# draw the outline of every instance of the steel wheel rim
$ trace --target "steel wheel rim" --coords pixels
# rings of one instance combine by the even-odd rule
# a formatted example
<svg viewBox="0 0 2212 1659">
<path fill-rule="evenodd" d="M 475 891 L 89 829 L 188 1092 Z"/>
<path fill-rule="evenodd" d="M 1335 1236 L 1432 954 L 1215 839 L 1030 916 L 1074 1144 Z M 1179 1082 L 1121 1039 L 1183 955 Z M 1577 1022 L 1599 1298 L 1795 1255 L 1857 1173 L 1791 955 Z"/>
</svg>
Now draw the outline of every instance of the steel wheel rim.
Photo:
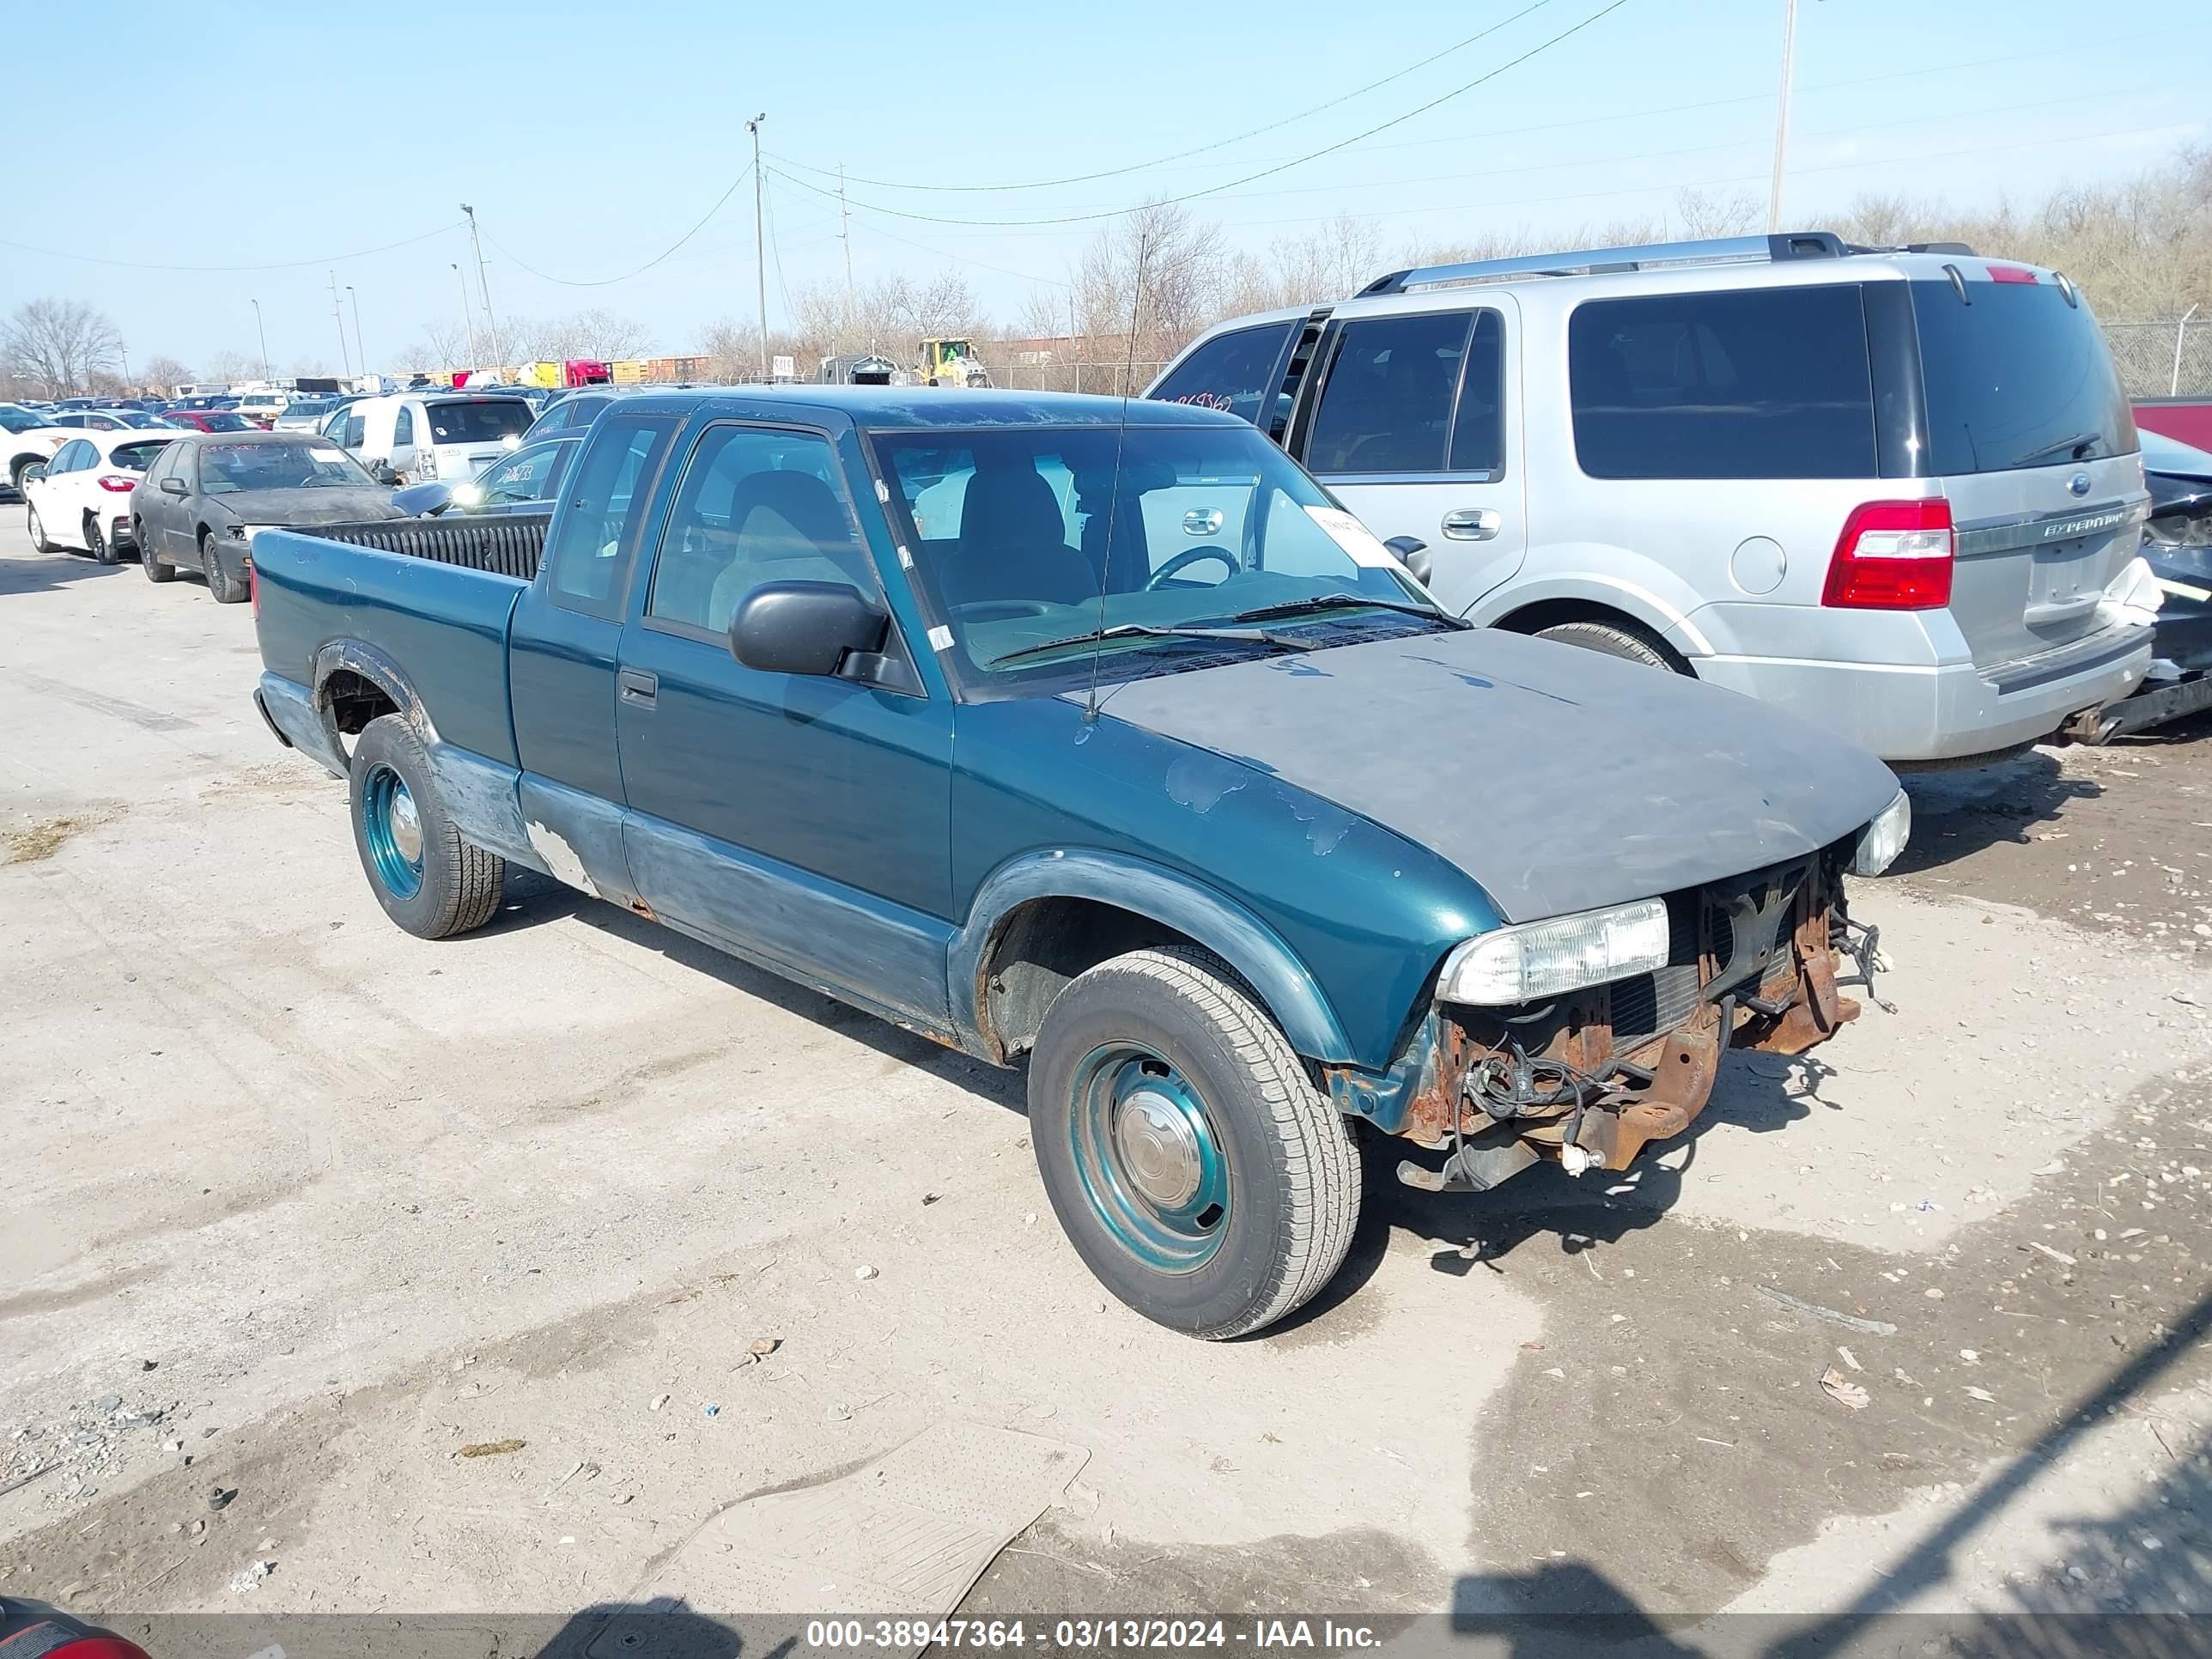
<svg viewBox="0 0 2212 1659">
<path fill-rule="evenodd" d="M 1069 1140 L 1075 1173 L 1094 1213 L 1116 1243 L 1149 1269 L 1179 1275 L 1199 1270 L 1218 1253 L 1229 1220 L 1232 1196 L 1227 1161 L 1200 1092 L 1174 1065 L 1140 1044 L 1116 1044 L 1094 1049 L 1077 1068 L 1073 1085 Z"/>
<path fill-rule="evenodd" d="M 419 810 L 403 779 L 390 766 L 378 765 L 364 782 L 362 810 L 367 843 L 378 878 L 392 896 L 402 900 L 412 897 L 422 886 L 423 838 Z"/>
</svg>

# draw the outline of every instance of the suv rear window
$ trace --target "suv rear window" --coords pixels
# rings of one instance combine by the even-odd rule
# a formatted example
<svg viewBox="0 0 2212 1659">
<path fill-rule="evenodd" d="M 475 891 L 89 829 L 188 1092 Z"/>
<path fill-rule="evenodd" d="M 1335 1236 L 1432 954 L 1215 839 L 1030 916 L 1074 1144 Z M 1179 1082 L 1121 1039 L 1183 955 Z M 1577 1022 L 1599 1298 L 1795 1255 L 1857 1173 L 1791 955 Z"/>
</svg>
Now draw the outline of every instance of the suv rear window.
<svg viewBox="0 0 2212 1659">
<path fill-rule="evenodd" d="M 1909 284 L 1919 341 L 1933 472 L 1938 477 L 2055 465 L 2133 452 L 2139 447 L 2132 416 L 2100 331 L 2086 306 L 2071 305 L 2052 283 L 1969 282 L 1967 305 L 1948 282 L 1914 282 Z"/>
<path fill-rule="evenodd" d="M 165 439 L 118 445 L 110 450 L 110 459 L 113 465 L 125 470 L 143 472 L 151 462 L 173 440 Z"/>
<path fill-rule="evenodd" d="M 519 437 L 529 429 L 533 417 L 529 404 L 520 399 L 503 398 L 429 404 L 425 410 L 434 443 L 441 445 L 495 442 L 510 436 Z"/>
<path fill-rule="evenodd" d="M 1857 285 L 1822 286 L 1666 295 L 1585 302 L 1572 313 L 1569 327 L 1571 392 L 1577 453 L 1583 473 L 1592 477 L 1713 479 L 1873 477 L 1878 475 L 1874 396 L 1862 296 Z"/>
</svg>

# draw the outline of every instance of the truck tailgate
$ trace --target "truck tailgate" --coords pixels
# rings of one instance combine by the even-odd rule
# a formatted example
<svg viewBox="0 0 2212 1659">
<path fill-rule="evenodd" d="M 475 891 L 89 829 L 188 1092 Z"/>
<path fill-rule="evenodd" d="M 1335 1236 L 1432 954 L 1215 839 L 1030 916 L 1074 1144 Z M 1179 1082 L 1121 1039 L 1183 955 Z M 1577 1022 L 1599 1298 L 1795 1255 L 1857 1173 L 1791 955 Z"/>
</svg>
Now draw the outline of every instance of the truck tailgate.
<svg viewBox="0 0 2212 1659">
<path fill-rule="evenodd" d="M 440 738 L 508 766 L 516 766 L 505 658 L 509 617 L 526 583 L 515 575 L 338 541 L 310 532 L 270 530 L 255 538 L 252 556 L 258 590 L 258 630 L 266 670 L 312 687 L 317 652 L 335 641 L 355 641 L 383 656 L 414 686 Z"/>
</svg>

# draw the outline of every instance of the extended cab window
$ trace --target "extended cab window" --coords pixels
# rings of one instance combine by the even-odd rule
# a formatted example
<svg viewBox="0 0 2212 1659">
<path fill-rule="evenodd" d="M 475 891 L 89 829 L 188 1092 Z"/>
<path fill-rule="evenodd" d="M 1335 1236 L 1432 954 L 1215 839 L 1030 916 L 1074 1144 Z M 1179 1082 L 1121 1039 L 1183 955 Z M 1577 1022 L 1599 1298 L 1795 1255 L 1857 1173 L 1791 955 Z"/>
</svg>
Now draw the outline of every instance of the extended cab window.
<svg viewBox="0 0 2212 1659">
<path fill-rule="evenodd" d="M 590 444 L 566 492 L 568 511 L 558 521 L 558 540 L 549 550 L 552 589 L 557 600 L 570 608 L 611 618 L 619 615 L 623 592 L 620 577 L 627 568 L 630 538 L 626 536 L 633 501 L 650 483 L 673 429 L 667 417 L 632 416 L 612 419 Z"/>
<path fill-rule="evenodd" d="M 1874 397 L 1863 302 L 1856 285 L 1824 285 L 1585 301 L 1572 313 L 1569 326 L 1570 379 L 1576 449 L 1583 472 L 1598 479 L 1874 477 L 1878 475 Z"/>
<path fill-rule="evenodd" d="M 1285 322 L 1225 333 L 1195 348 L 1149 395 L 1156 400 L 1186 404 L 1227 411 L 1257 424 L 1262 403 L 1275 391 L 1275 371 L 1294 323 Z"/>
<path fill-rule="evenodd" d="M 690 457 L 665 529 L 646 612 L 650 617 L 722 634 L 746 592 L 766 582 L 797 580 L 842 583 L 874 595 L 877 586 L 847 503 L 836 482 L 835 454 L 827 441 L 816 434 L 723 425 L 702 434 Z"/>
<path fill-rule="evenodd" d="M 1333 355 L 1307 442 L 1306 465 L 1316 474 L 1441 471 L 1446 465 L 1448 438 L 1474 313 L 1462 310 L 1420 315 L 1371 317 L 1346 323 Z"/>
</svg>

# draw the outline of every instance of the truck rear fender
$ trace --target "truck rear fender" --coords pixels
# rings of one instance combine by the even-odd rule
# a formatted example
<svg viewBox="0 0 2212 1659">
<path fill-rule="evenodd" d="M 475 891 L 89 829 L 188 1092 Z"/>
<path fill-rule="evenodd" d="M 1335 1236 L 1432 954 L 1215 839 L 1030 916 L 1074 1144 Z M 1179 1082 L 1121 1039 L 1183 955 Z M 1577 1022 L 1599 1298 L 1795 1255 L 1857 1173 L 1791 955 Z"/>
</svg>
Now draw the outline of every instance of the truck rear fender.
<svg viewBox="0 0 2212 1659">
<path fill-rule="evenodd" d="M 519 774 L 515 769 L 442 740 L 410 678 L 388 654 L 363 641 L 343 639 L 325 642 L 313 658 L 313 709 L 344 775 L 349 769 L 343 736 L 358 734 L 374 717 L 396 714 L 413 728 L 424 744 L 436 780 L 441 803 L 465 840 L 515 862 L 551 873 L 526 830 L 518 797 Z M 329 756 L 316 756 L 329 766 Z"/>
<path fill-rule="evenodd" d="M 1031 949 L 1026 933 L 1039 917 L 1089 910 L 1085 923 L 1100 923 L 1102 909 L 1135 927 L 1126 941 L 1103 945 L 1106 955 L 1139 946 L 1146 929 L 1182 937 L 1214 953 L 1243 979 L 1278 1022 L 1298 1054 L 1316 1061 L 1345 1063 L 1356 1058 L 1340 1020 L 1312 975 L 1279 933 L 1237 902 L 1188 877 L 1125 856 L 1090 850 L 1057 849 L 1028 853 L 998 868 L 978 889 L 966 922 L 951 941 L 948 952 L 948 992 L 954 1027 L 979 1037 L 978 1054 L 1001 1061 L 1026 1048 L 1046 1006 L 1073 972 L 1094 964 L 1078 956 L 1056 961 L 1050 948 Z M 1020 962 L 1027 983 L 1009 983 L 1003 972 L 1010 955 Z M 1091 924 L 1085 937 L 1111 942 L 1115 929 Z"/>
</svg>

